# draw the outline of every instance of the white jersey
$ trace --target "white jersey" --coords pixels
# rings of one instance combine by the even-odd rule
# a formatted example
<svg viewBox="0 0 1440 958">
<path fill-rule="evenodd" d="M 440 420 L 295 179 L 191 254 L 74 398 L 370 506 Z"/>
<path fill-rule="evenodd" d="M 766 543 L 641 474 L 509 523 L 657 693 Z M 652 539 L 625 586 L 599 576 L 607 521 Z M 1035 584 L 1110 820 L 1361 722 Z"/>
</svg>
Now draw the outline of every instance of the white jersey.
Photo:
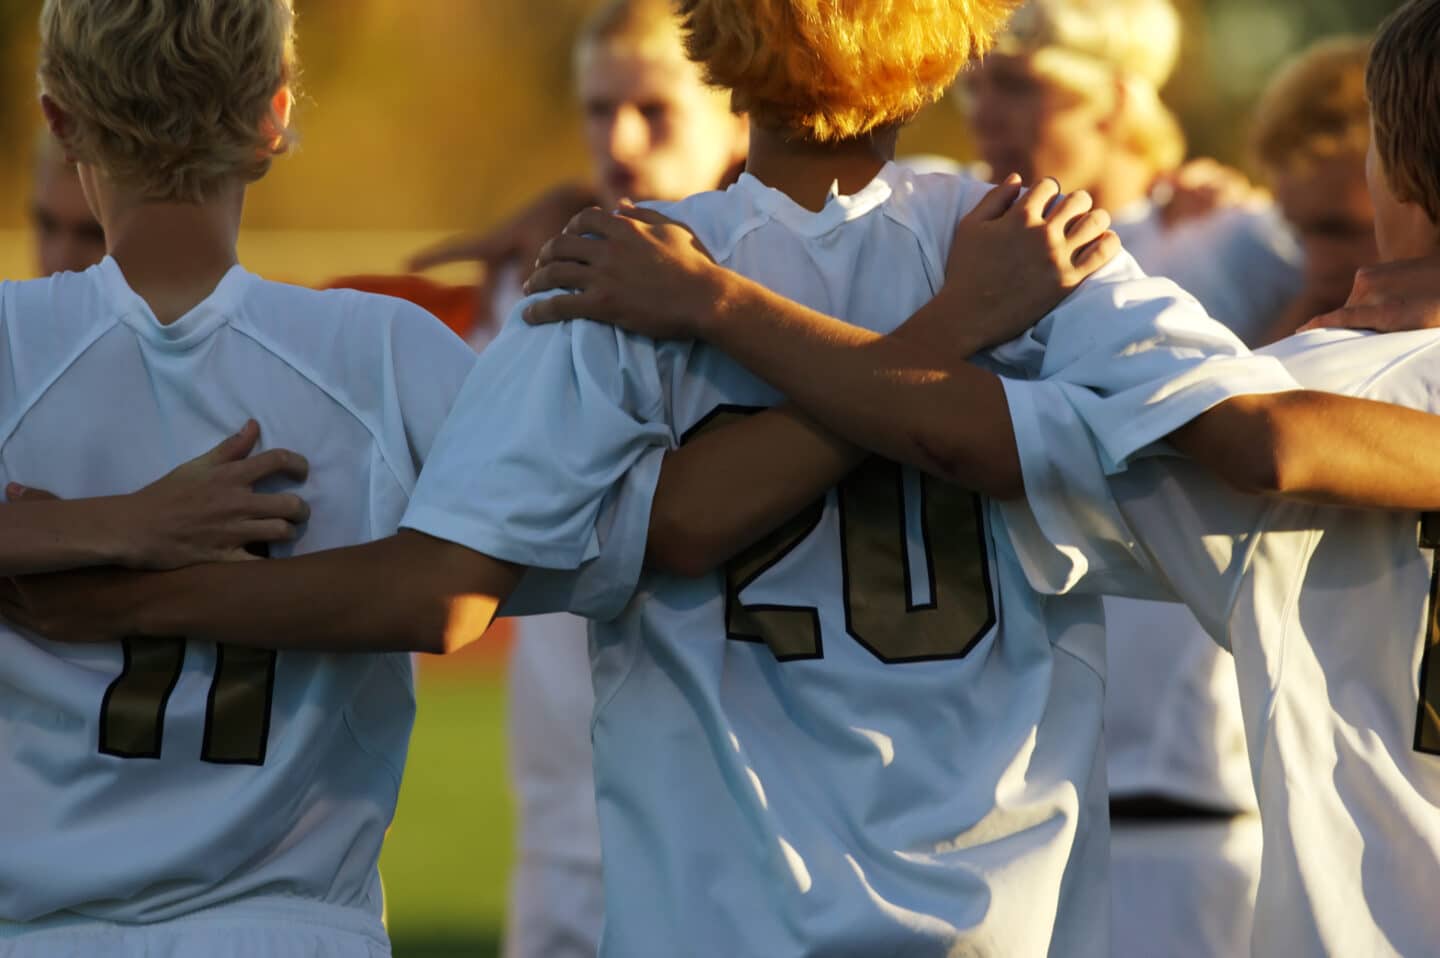
<svg viewBox="0 0 1440 958">
<path fill-rule="evenodd" d="M 1110 597 L 1104 599 L 1109 666 L 1105 717 L 1108 779 L 1112 796 L 1156 795 L 1190 805 L 1230 811 L 1254 811 L 1256 802 L 1250 778 L 1233 659 L 1211 641 L 1184 605 Z M 1228 209 L 1167 228 L 1155 203 L 1147 200 L 1117 214 L 1114 229 L 1145 272 L 1170 277 L 1197 298 L 1206 311 L 1252 346 L 1297 294 L 1301 278 L 1296 244 L 1272 210 Z"/>
<path fill-rule="evenodd" d="M 1274 208 L 1232 207 L 1168 226 L 1163 221 L 1160 208 L 1148 199 L 1116 213 L 1113 229 L 1147 274 L 1170 278 L 1195 297 L 1213 317 L 1234 331 L 1246 344 L 1254 347 L 1300 292 L 1303 280 L 1303 255 L 1292 233 Z"/>
<path fill-rule="evenodd" d="M 264 652 L 175 639 L 83 646 L 53 644 L 0 626 L 0 922 L 29 922 L 61 913 L 124 923 L 156 922 L 221 908 L 228 920 L 247 907 L 258 919 L 284 912 L 293 923 L 296 902 L 360 913 L 383 941 L 377 859 L 395 804 L 415 707 L 409 656 Z M 263 446 L 292 448 L 310 459 L 309 479 L 297 489 L 313 509 L 297 543 L 271 548 L 276 557 L 356 544 L 394 533 L 427 453 L 474 359 L 462 342 L 421 309 L 393 300 L 347 291 L 320 293 L 266 282 L 235 266 L 206 300 L 177 322 L 161 326 L 110 258 L 86 272 L 0 288 L 0 482 L 19 481 L 72 498 L 130 493 L 210 447 L 252 417 L 261 424 Z"/>
<path fill-rule="evenodd" d="M 695 580 L 645 573 L 627 604 L 616 588 L 592 633 L 597 710 L 593 727 L 605 879 L 604 955 L 1107 955 L 1106 797 L 1100 748 L 1103 642 L 1098 602 L 1084 598 L 1044 601 L 1027 587 L 1003 520 L 972 494 L 875 459 L 724 570 Z M 514 315 L 469 380 L 403 524 L 511 561 L 571 568 L 617 547 L 642 555 L 649 507 L 652 458 L 699 432 L 775 404 L 778 394 L 717 351 L 691 342 L 658 343 L 584 321 L 530 329 Z M 794 299 L 867 328 L 888 332 L 940 288 L 954 224 L 988 189 L 968 179 L 914 176 L 891 164 L 865 188 L 811 213 L 747 174 L 732 188 L 659 208 L 689 225 L 720 262 Z M 1167 280 L 1144 280 L 1124 257 L 1029 333 L 991 355 L 996 367 L 1065 375 L 1103 388 L 1128 417 L 1109 447 L 1122 459 L 1230 394 L 1291 388 L 1293 382 L 1270 360 L 1213 360 L 1244 349 Z M 1190 379 L 1160 403 L 1148 384 L 1182 368 Z M 606 505 L 620 476 L 641 506 Z"/>
<path fill-rule="evenodd" d="M 1417 542 L 1419 516 L 1321 507 L 1235 494 L 1181 459 L 1145 460 L 1106 484 L 1103 465 L 1086 453 L 1082 422 L 1096 422 L 1094 407 L 1080 419 L 1070 416 L 1058 385 L 1024 383 L 1031 396 L 1011 392 L 1036 534 L 1059 546 L 1049 559 L 1029 566 L 1032 584 L 1055 591 L 1078 586 L 1089 578 L 1120 588 L 1127 562 L 1145 570 L 1187 602 L 1212 634 L 1229 645 L 1236 658 L 1247 738 L 1265 833 L 1254 942 L 1255 955 L 1426 955 L 1440 942 L 1440 914 L 1433 903 L 1440 872 L 1440 675 L 1431 652 L 1436 641 L 1433 554 Z M 1303 385 L 1440 412 L 1440 334 L 1425 332 L 1385 335 L 1324 331 L 1294 337 L 1269 348 Z"/>
</svg>

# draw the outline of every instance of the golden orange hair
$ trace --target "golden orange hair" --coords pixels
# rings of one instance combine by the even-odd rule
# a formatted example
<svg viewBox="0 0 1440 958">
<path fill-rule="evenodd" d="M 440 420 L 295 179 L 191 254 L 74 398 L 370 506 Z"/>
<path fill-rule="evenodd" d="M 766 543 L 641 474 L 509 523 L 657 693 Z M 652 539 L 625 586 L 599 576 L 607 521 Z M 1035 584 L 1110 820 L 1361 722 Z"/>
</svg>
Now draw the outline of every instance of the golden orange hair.
<svg viewBox="0 0 1440 958">
<path fill-rule="evenodd" d="M 987 51 L 1019 0 L 678 0 L 688 53 L 702 68 L 707 81 L 731 92 L 733 110 L 748 113 L 757 124 L 821 143 L 849 139 L 911 119 L 920 109 L 941 97 L 965 63 Z"/>
</svg>

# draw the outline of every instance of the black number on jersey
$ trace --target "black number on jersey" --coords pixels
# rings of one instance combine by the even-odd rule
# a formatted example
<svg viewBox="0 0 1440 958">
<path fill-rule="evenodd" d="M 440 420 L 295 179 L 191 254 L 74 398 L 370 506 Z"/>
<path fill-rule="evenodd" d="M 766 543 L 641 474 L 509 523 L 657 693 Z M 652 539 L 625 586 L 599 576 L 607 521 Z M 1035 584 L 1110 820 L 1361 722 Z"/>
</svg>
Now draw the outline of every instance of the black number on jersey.
<svg viewBox="0 0 1440 958">
<path fill-rule="evenodd" d="M 1419 677 L 1419 697 L 1414 745 L 1416 751 L 1440 756 L 1440 665 L 1436 665 L 1440 657 L 1440 514 L 1430 513 L 1423 517 L 1420 533 L 1420 546 L 1437 550 L 1433 565 L 1425 644 Z"/>
<path fill-rule="evenodd" d="M 982 513 L 978 495 L 924 475 L 918 484 L 923 569 L 913 569 L 907 534 L 905 472 L 893 462 L 873 457 L 838 486 L 845 617 L 848 634 L 882 662 L 898 664 L 965 657 L 996 621 Z M 778 661 L 823 658 L 823 638 L 818 611 L 814 606 L 746 605 L 740 594 L 798 547 L 819 525 L 825 509 L 822 498 L 732 560 L 726 567 L 726 626 L 729 639 L 767 644 Z M 687 433 L 685 440 L 763 410 L 750 407 L 720 406 Z M 912 598 L 917 571 L 929 583 L 928 600 L 917 605 Z"/>
<path fill-rule="evenodd" d="M 99 745 L 100 753 L 126 759 L 161 758 L 166 707 L 181 675 L 186 645 L 185 639 L 123 639 L 124 665 L 121 673 L 108 688 L 101 705 Z M 276 651 L 217 645 L 215 672 L 208 697 L 201 760 L 215 764 L 264 765 L 267 751 L 277 655 Z"/>
</svg>

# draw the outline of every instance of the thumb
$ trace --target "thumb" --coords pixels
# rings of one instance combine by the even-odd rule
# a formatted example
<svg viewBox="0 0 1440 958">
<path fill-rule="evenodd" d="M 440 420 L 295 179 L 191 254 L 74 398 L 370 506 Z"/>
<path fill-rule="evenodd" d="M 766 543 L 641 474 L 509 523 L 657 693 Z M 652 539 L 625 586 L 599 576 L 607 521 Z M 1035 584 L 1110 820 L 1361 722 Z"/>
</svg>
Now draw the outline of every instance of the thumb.
<svg viewBox="0 0 1440 958">
<path fill-rule="evenodd" d="M 8 500 L 13 502 L 57 501 L 61 498 L 46 490 L 32 488 L 13 482 L 6 485 L 6 495 Z"/>
<path fill-rule="evenodd" d="M 1022 183 L 1018 174 L 1012 174 L 1000 184 L 993 186 L 963 220 L 985 222 L 1000 218 L 1012 207 L 1022 190 Z"/>
<path fill-rule="evenodd" d="M 202 465 L 215 466 L 244 459 L 251 453 L 259 439 L 260 431 L 258 423 L 253 419 L 247 421 L 240 431 L 228 437 L 195 460 Z"/>
</svg>

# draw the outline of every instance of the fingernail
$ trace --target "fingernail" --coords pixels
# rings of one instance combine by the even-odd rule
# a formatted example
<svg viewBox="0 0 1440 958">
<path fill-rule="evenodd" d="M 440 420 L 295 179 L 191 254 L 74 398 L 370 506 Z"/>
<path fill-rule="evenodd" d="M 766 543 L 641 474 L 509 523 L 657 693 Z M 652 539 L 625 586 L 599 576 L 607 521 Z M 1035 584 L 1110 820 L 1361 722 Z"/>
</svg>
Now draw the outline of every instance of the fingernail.
<svg viewBox="0 0 1440 958">
<path fill-rule="evenodd" d="M 1022 181 L 1020 174 L 1016 172 L 1012 172 L 1005 180 L 1006 183 L 1016 184 L 1020 184 Z"/>
</svg>

